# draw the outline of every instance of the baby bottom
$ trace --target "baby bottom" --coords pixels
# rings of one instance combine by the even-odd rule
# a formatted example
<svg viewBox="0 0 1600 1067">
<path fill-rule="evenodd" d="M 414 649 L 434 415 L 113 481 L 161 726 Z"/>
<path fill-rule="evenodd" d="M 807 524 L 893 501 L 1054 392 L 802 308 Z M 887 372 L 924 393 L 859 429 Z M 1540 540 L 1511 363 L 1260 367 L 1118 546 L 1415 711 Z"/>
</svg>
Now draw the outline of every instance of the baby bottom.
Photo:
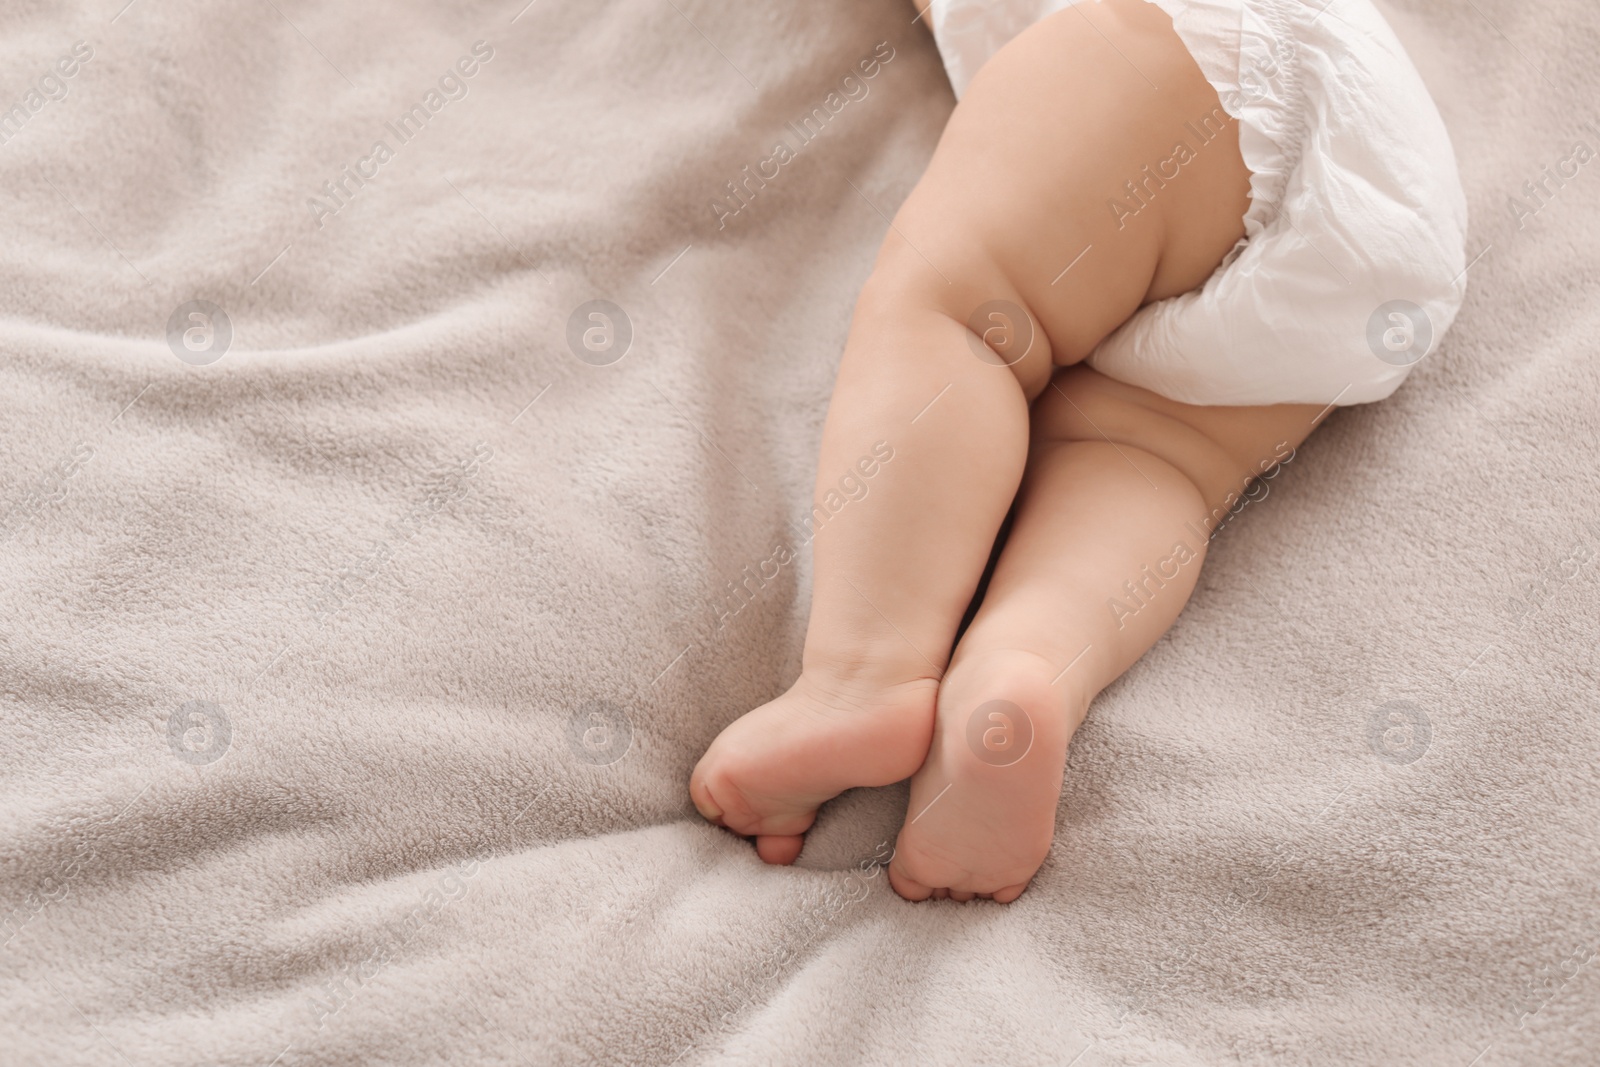
<svg viewBox="0 0 1600 1067">
<path fill-rule="evenodd" d="M 731 723 L 711 745 L 692 774 L 689 792 L 702 815 L 747 836 L 767 863 L 793 863 L 820 804 L 848 788 L 913 779 L 909 809 L 889 869 L 892 886 L 905 898 L 1016 899 L 1051 849 L 1067 747 L 1093 699 L 1167 630 L 1188 598 L 1204 558 L 1208 532 L 1252 479 L 1301 442 L 1325 410 L 1314 406 L 1200 407 L 1178 403 L 1075 364 L 1143 304 L 1200 286 L 1242 235 L 1249 185 L 1234 126 L 1159 7 L 1134 0 L 1063 9 L 1020 34 L 981 69 L 951 117 L 926 172 L 896 216 L 856 307 L 822 440 L 818 500 L 877 445 L 893 457 L 874 477 L 871 495 L 830 517 L 816 534 L 813 600 L 801 675 L 788 692 Z M 1105 206 L 1201 122 L 1218 131 L 1132 219 Z M 1003 520 L 1015 505 L 1013 524 L 974 620 L 955 641 Z"/>
</svg>

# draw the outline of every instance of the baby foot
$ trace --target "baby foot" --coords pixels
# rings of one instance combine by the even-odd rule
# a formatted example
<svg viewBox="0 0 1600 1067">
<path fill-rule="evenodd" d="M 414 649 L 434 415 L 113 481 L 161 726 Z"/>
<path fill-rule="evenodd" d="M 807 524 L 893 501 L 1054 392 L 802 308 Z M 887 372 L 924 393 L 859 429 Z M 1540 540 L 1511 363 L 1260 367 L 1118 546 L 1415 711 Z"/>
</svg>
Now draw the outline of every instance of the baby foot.
<svg viewBox="0 0 1600 1067">
<path fill-rule="evenodd" d="M 839 679 L 821 671 L 807 671 L 784 695 L 745 714 L 722 731 L 699 761 L 690 778 L 690 795 L 701 815 L 742 835 L 755 835 L 758 856 L 767 863 L 786 865 L 794 862 L 821 803 L 852 787 L 887 785 L 908 778 L 922 763 L 932 736 L 938 680 L 922 677 L 884 684 Z"/>
<path fill-rule="evenodd" d="M 1005 650 L 957 656 L 939 694 L 935 735 L 925 764 L 913 779 L 910 804 L 889 871 L 891 884 L 902 897 L 915 901 L 936 897 L 965 901 L 979 895 L 1006 904 L 1020 896 L 1048 853 L 1053 838 L 1068 741 L 1082 719 L 1088 703 L 1065 684 L 1053 685 L 1060 668 L 1032 653 Z"/>
</svg>

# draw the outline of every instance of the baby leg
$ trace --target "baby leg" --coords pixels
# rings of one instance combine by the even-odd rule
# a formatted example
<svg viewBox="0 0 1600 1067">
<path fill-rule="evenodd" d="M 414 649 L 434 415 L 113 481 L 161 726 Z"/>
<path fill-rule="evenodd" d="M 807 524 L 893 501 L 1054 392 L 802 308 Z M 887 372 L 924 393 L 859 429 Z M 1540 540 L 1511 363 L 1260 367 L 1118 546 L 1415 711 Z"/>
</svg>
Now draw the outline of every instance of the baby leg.
<svg viewBox="0 0 1600 1067">
<path fill-rule="evenodd" d="M 1302 405 L 1246 408 L 1194 408 L 1106 378 L 1084 366 L 1061 371 L 1034 407 L 1032 450 L 1012 530 L 977 616 L 961 641 L 940 691 L 936 734 L 926 763 L 914 780 L 910 808 L 890 869 L 891 884 L 908 899 L 984 895 L 1005 903 L 1021 894 L 1051 847 L 1067 745 L 1094 696 L 1138 659 L 1171 625 L 1194 587 L 1211 529 L 1252 477 L 1282 458 L 1309 433 L 1319 409 Z"/>
<path fill-rule="evenodd" d="M 1217 114 L 1217 99 L 1158 8 L 1138 0 L 1107 0 L 1090 16 L 1076 9 L 1057 13 L 1024 32 L 982 70 L 953 114 L 928 169 L 899 212 L 857 305 L 823 437 L 816 499 L 826 516 L 827 491 L 880 441 L 894 456 L 873 479 L 870 495 L 829 517 L 815 536 L 813 601 L 801 676 L 788 692 L 731 724 L 708 749 L 691 778 L 690 793 L 702 815 L 756 839 L 759 854 L 770 862 L 792 862 L 821 802 L 852 786 L 888 784 L 919 768 L 932 738 L 935 700 L 958 625 L 1022 476 L 1028 449 L 1028 405 L 1048 384 L 1054 363 L 1078 360 L 1145 301 L 1194 287 L 1241 234 L 1249 186 L 1230 125 L 1212 122 L 1213 140 L 1132 220 L 1107 210 L 1107 202 L 1154 160 L 1167 159 L 1190 122 Z"/>
<path fill-rule="evenodd" d="M 1020 300 L 997 271 L 980 272 L 975 251 L 957 281 L 948 286 L 893 232 L 859 299 L 824 431 L 815 500 L 821 523 L 813 543 L 815 566 L 811 614 L 800 677 L 789 691 L 730 725 L 709 748 L 691 778 L 691 795 L 702 814 L 742 834 L 756 835 L 759 854 L 769 862 L 792 863 L 819 804 L 850 787 L 888 784 L 908 777 L 922 764 L 931 737 L 935 697 L 957 630 L 1023 472 L 1027 449 L 1029 400 L 1047 381 L 1051 361 L 1042 338 L 1012 368 L 976 356 L 962 313 L 993 297 Z M 877 467 L 867 496 L 830 515 L 829 492 L 865 458 Z M 914 224 L 915 242 L 937 262 L 961 259 Z"/>
</svg>

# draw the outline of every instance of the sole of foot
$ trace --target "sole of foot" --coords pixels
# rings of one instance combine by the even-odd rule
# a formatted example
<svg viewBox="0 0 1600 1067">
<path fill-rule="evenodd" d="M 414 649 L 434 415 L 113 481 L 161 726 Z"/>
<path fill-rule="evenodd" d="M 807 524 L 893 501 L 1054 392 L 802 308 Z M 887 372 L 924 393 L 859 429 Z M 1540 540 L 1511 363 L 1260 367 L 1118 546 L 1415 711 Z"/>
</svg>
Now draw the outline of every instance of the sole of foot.
<svg viewBox="0 0 1600 1067">
<path fill-rule="evenodd" d="M 906 822 L 902 828 L 888 874 L 895 891 L 907 900 L 988 898 L 1004 904 L 1019 898 L 1045 859 L 1052 844 L 1068 743 L 1088 704 L 1067 687 L 1051 684 L 1060 668 L 1034 653 L 1001 650 L 956 657 L 940 689 L 934 738 L 926 762 L 914 777 Z"/>
</svg>

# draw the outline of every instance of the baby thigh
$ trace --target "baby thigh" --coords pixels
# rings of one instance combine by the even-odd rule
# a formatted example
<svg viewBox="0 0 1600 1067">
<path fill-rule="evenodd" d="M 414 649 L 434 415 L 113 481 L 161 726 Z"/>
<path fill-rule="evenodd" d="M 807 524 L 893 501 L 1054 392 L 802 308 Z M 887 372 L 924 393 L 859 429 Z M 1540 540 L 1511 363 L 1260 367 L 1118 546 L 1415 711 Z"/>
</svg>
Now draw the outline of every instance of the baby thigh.
<svg viewBox="0 0 1600 1067">
<path fill-rule="evenodd" d="M 1076 362 L 1145 303 L 1198 287 L 1241 236 L 1249 198 L 1249 175 L 1238 150 L 1237 130 L 1160 8 L 1140 0 L 1109 0 L 1060 11 L 1036 23 L 1005 46 L 977 74 L 950 119 L 923 177 L 901 208 L 879 264 L 922 277 L 960 321 L 991 300 L 1013 301 L 1032 314 L 1057 365 Z M 1017 369 L 1031 398 L 1048 377 Z"/>
</svg>

